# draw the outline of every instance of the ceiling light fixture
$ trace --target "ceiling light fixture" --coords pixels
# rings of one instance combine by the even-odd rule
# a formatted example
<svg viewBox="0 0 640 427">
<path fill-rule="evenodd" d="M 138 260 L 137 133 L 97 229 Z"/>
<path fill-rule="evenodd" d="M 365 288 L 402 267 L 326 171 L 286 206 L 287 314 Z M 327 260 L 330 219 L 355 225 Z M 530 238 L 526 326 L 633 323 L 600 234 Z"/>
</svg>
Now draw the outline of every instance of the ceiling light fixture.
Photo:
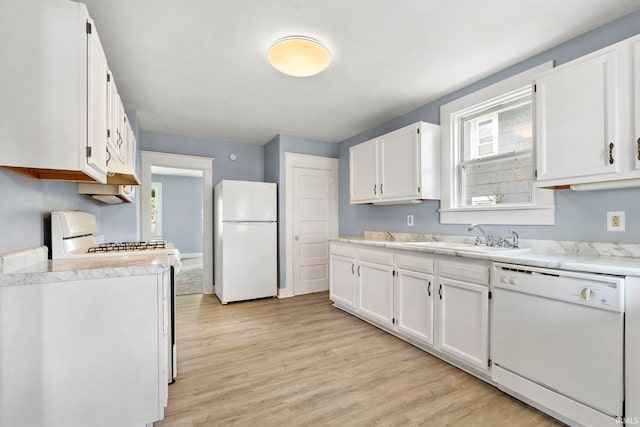
<svg viewBox="0 0 640 427">
<path fill-rule="evenodd" d="M 278 40 L 271 46 L 267 54 L 268 59 L 271 65 L 279 71 L 285 74 L 296 77 L 306 77 L 314 75 L 322 71 L 328 67 L 331 61 L 331 54 L 327 48 L 318 41 L 309 37 L 299 36 L 290 36 Z"/>
</svg>

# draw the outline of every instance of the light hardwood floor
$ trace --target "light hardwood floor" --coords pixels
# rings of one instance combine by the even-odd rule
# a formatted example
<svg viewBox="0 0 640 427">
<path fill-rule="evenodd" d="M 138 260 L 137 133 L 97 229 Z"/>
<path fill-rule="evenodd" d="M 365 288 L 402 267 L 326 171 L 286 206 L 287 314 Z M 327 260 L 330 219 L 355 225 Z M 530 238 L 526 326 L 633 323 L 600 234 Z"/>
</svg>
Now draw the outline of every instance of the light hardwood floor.
<svg viewBox="0 0 640 427">
<path fill-rule="evenodd" d="M 169 404 L 165 411 L 165 419 L 154 426 L 300 426 L 319 425 L 342 426 L 500 426 L 552 426 L 561 424 L 466 373 L 332 306 L 327 292 L 284 299 L 269 299 L 221 305 L 213 295 L 187 295 L 177 297 L 178 379 L 169 389 Z"/>
</svg>

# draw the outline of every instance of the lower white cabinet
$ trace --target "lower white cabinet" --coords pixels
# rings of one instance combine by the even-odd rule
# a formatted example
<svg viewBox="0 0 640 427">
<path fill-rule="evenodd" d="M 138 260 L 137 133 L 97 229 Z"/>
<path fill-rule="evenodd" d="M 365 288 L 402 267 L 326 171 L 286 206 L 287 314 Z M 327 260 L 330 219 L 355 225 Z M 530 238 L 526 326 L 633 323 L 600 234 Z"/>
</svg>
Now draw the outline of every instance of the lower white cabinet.
<svg viewBox="0 0 640 427">
<path fill-rule="evenodd" d="M 395 278 L 395 328 L 397 332 L 410 336 L 414 340 L 430 346 L 434 344 L 434 295 L 433 258 L 427 255 L 404 253 L 395 253 L 395 260 L 396 273 Z"/>
<path fill-rule="evenodd" d="M 481 371 L 487 372 L 489 368 L 489 282 L 490 266 L 488 262 L 468 259 L 458 259 L 454 257 L 444 257 L 437 262 L 438 278 L 438 331 L 436 343 L 436 349 L 469 365 Z"/>
<path fill-rule="evenodd" d="M 393 326 L 393 287 L 394 283 L 393 276 L 394 272 L 393 265 L 387 265 L 364 261 L 360 261 L 357 267 L 357 281 L 358 297 L 356 311 L 365 316 L 389 326 Z"/>
<path fill-rule="evenodd" d="M 356 267 L 354 258 L 332 253 L 330 257 L 330 299 L 336 303 L 351 308 L 355 308 L 355 269 Z"/>
<path fill-rule="evenodd" d="M 438 340 L 436 348 L 440 351 L 456 358 L 480 370 L 488 371 L 488 303 L 489 287 L 440 277 L 438 287 L 439 323 Z"/>
<path fill-rule="evenodd" d="M 452 256 L 423 254 L 404 250 L 380 249 L 334 242 L 331 246 L 330 298 L 337 306 L 373 323 L 426 350 L 472 369 L 484 375 L 489 372 L 489 262 Z"/>
<path fill-rule="evenodd" d="M 82 426 L 144 426 L 163 418 L 167 397 L 167 317 L 164 293 L 166 284 L 162 274 L 143 275 L 0 287 L 0 426 L 47 426 L 51 427 Z"/>
</svg>

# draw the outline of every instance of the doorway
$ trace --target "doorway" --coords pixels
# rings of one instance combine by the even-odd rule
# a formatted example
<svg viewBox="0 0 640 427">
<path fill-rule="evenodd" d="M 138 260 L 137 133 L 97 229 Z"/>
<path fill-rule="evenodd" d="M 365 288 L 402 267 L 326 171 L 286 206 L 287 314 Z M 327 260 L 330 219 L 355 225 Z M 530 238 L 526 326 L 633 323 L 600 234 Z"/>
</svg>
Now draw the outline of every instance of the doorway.
<svg viewBox="0 0 640 427">
<path fill-rule="evenodd" d="M 171 241 L 167 233 L 166 223 L 167 219 L 167 204 L 172 202 L 167 198 L 167 185 L 171 180 L 157 178 L 168 174 L 177 177 L 184 176 L 194 178 L 199 178 L 202 192 L 201 223 L 202 285 L 202 292 L 206 294 L 213 294 L 213 238 L 212 234 L 213 222 L 213 209 L 212 158 L 189 156 L 165 153 L 142 151 L 141 156 L 142 167 L 141 204 L 141 232 L 144 240 L 150 240 L 155 237 Z M 184 268 L 186 273 L 197 268 L 199 251 L 190 252 L 188 248 L 185 252 Z M 185 224 L 185 234 L 193 232 L 196 227 L 192 224 Z M 158 200 L 163 206 L 161 219 L 157 212 L 157 204 Z M 152 191 L 156 202 L 152 205 Z M 152 184 L 155 182 L 163 185 Z M 174 182 L 179 178 L 173 178 Z M 190 275 L 196 275 L 195 271 Z M 156 181 L 152 180 L 155 175 Z"/>
<path fill-rule="evenodd" d="M 202 186 L 203 170 L 172 168 L 151 166 L 152 178 L 151 203 L 151 229 L 152 239 L 170 242 L 180 251 L 181 259 L 181 267 L 175 274 L 175 295 L 196 294 L 202 294 L 204 281 L 203 248 L 203 201 Z"/>
</svg>

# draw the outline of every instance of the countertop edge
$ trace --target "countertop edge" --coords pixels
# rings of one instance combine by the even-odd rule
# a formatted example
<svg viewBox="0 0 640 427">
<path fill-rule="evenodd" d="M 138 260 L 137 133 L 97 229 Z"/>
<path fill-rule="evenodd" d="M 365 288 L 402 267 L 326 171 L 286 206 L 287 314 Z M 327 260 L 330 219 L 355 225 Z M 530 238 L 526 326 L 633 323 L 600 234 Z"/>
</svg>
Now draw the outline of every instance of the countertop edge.
<svg viewBox="0 0 640 427">
<path fill-rule="evenodd" d="M 440 255 L 457 256 L 494 262 L 499 262 L 536 267 L 575 271 L 622 276 L 640 276 L 640 259 L 636 258 L 592 255 L 580 255 L 549 253 L 541 253 L 523 249 L 521 253 L 515 254 L 478 253 L 459 250 L 454 248 L 434 247 L 419 247 L 400 242 L 371 240 L 355 237 L 340 237 L 328 239 L 334 242 L 354 244 L 364 246 L 368 246 Z"/>
</svg>

